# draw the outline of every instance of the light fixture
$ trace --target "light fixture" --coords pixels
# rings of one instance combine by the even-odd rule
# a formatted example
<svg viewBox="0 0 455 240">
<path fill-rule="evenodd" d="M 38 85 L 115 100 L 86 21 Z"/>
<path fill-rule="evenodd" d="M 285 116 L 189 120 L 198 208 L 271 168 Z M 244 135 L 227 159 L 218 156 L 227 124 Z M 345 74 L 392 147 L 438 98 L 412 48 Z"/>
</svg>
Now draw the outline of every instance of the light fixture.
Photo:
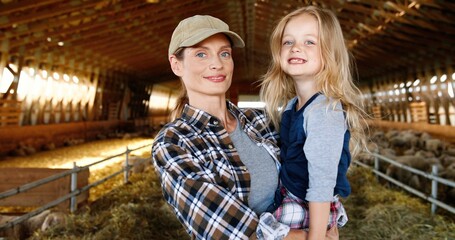
<svg viewBox="0 0 455 240">
<path fill-rule="evenodd" d="M 69 82 L 70 78 L 68 75 L 68 74 L 65 73 L 63 76 L 63 79 L 67 82 Z"/>
<path fill-rule="evenodd" d="M 60 77 L 58 73 L 56 72 L 54 72 L 53 75 L 52 75 L 55 80 L 58 80 Z"/>
</svg>

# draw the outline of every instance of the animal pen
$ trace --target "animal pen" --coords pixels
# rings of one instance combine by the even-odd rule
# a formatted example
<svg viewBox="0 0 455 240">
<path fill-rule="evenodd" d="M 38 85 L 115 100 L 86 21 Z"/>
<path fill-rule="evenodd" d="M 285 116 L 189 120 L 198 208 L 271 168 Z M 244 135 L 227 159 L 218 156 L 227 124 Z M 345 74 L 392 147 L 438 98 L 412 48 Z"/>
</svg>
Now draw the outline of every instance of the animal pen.
<svg viewBox="0 0 455 240">
<path fill-rule="evenodd" d="M 148 147 L 150 148 L 152 144 L 148 144 L 132 149 L 126 147 L 126 151 L 103 159 L 84 166 L 77 166 L 74 162 L 74 167 L 70 169 L 18 168 L 0 168 L 0 172 L 9 172 L 10 174 L 0 174 L 0 192 L 0 206 L 39 206 L 38 208 L 19 217 L 11 221 L 0 225 L 0 231 L 9 228 L 43 212 L 48 209 L 55 207 L 62 210 L 69 210 L 71 212 L 75 212 L 79 204 L 87 201 L 89 196 L 88 191 L 92 188 L 99 185 L 116 176 L 123 173 L 123 183 L 129 182 L 129 171 L 137 165 L 141 164 L 145 161 L 150 161 L 150 159 L 142 159 L 130 165 L 130 153 L 134 151 Z M 125 156 L 123 167 L 118 171 L 111 174 L 90 184 L 88 183 L 89 169 L 91 167 L 122 156 Z M 34 176 L 47 176 L 35 181 L 26 183 L 20 186 L 7 184 L 11 180 L 11 173 L 17 176 L 21 175 Z"/>
</svg>

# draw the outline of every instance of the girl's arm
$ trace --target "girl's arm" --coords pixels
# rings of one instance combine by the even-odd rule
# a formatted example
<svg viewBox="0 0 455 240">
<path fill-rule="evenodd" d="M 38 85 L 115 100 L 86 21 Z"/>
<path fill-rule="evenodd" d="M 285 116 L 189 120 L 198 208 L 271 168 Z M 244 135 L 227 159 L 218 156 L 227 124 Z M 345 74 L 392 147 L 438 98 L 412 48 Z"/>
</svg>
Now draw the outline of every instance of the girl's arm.
<svg viewBox="0 0 455 240">
<path fill-rule="evenodd" d="M 322 104 L 318 107 L 314 107 L 305 117 L 306 122 L 305 126 L 307 137 L 304 147 L 304 151 L 308 161 L 309 189 L 307 190 L 306 199 L 309 203 L 310 225 L 309 239 L 325 239 L 330 210 L 330 202 L 333 201 L 334 191 L 337 182 L 338 168 L 344 142 L 344 136 L 347 129 L 341 105 L 338 101 L 334 110 L 333 105 L 326 106 Z"/>
<path fill-rule="evenodd" d="M 309 202 L 309 210 L 310 218 L 309 216 L 310 222 L 310 228 L 308 236 L 308 239 L 310 240 L 325 239 L 327 228 L 329 216 L 330 208 L 330 202 Z"/>
</svg>

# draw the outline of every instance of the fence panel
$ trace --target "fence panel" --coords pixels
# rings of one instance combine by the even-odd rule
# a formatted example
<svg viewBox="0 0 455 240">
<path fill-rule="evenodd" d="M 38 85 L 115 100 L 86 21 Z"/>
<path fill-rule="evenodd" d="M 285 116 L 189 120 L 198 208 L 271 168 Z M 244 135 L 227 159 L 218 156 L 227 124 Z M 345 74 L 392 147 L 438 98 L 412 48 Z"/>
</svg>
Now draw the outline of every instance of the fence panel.
<svg viewBox="0 0 455 240">
<path fill-rule="evenodd" d="M 419 197 L 431 203 L 431 213 L 434 214 L 436 210 L 436 207 L 440 207 L 450 212 L 455 214 L 455 208 L 437 199 L 437 190 L 438 184 L 442 184 L 451 187 L 455 187 L 455 182 L 447 179 L 442 178 L 437 176 L 437 172 L 434 168 L 437 166 L 433 166 L 433 172 L 434 173 L 427 173 L 395 161 L 379 154 L 375 153 L 370 153 L 375 157 L 374 166 L 370 166 L 356 160 L 352 162 L 358 165 L 370 169 L 378 177 L 380 177 L 394 184 Z M 404 170 L 421 176 L 431 181 L 432 181 L 432 185 L 431 194 L 426 194 L 387 175 L 379 170 L 380 161 L 384 161 L 390 164 L 392 164 Z"/>
<path fill-rule="evenodd" d="M 34 207 L 41 206 L 51 201 L 70 193 L 70 185 L 71 181 L 69 176 L 64 176 L 53 181 L 43 184 L 31 189 L 0 200 L 0 206 L 3 207 L 13 206 L 28 207 Z M 0 192 L 16 188 L 22 185 L 46 178 L 53 175 L 70 170 L 68 169 L 30 168 L 0 168 Z M 79 173 L 77 184 L 79 188 L 88 184 L 89 170 L 87 169 Z M 81 203 L 88 200 L 88 192 L 87 192 L 77 196 L 77 202 Z M 57 207 L 62 210 L 69 208 L 69 202 L 64 202 Z"/>
<path fill-rule="evenodd" d="M 33 202 L 31 199 L 35 198 L 34 203 L 38 202 L 40 207 L 35 210 L 25 214 L 9 222 L 0 225 L 0 231 L 13 226 L 41 213 L 46 210 L 58 206 L 64 206 L 69 207 L 72 213 L 76 208 L 74 198 L 77 197 L 77 203 L 84 200 L 88 199 L 89 189 L 96 186 L 124 172 L 125 178 L 124 183 L 128 182 L 128 171 L 134 166 L 128 164 L 128 155 L 132 152 L 147 147 L 151 147 L 151 143 L 134 149 L 126 148 L 126 152 L 111 156 L 93 163 L 80 167 L 76 166 L 72 169 L 52 169 L 46 173 L 54 172 L 53 175 L 45 177 L 41 176 L 41 179 L 34 181 L 36 173 L 41 170 L 32 169 L 27 173 L 24 173 L 22 179 L 28 179 L 32 181 L 19 186 L 14 184 L 10 189 L 5 191 L 7 184 L 4 188 L 0 188 L 0 203 L 4 202 L 9 204 L 13 203 L 12 199 L 19 197 L 19 194 L 29 194 L 28 197 L 21 197 L 21 201 L 27 202 L 28 201 Z M 123 155 L 125 155 L 126 160 L 126 164 L 122 165 L 122 169 L 93 183 L 88 185 L 89 167 L 96 165 Z M 62 188 L 66 194 L 58 194 L 46 198 L 46 195 L 55 187 Z M 70 179 L 77 179 L 77 188 L 71 190 L 72 183 Z M 18 171 L 22 171 L 22 168 L 16 170 L 16 176 Z M 0 176 L 5 176 L 0 171 Z M 51 187 L 46 186 L 46 184 L 51 184 Z M 3 172 L 9 172 L 6 168 Z M 32 177 L 27 177 L 29 173 Z M 58 184 L 52 183 L 56 181 Z M 71 205 L 66 203 L 71 202 Z M 21 206 L 16 204 L 14 206 Z"/>
</svg>

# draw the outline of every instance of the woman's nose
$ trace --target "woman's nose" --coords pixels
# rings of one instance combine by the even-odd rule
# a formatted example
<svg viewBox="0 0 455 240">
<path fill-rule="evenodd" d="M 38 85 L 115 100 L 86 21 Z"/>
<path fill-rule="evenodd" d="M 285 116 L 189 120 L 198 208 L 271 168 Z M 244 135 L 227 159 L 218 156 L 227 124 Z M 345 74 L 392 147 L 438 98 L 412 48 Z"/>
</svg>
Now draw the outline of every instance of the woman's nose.
<svg viewBox="0 0 455 240">
<path fill-rule="evenodd" d="M 210 69 L 218 69 L 222 67 L 222 61 L 217 57 L 215 57 L 211 63 L 210 65 Z"/>
</svg>

